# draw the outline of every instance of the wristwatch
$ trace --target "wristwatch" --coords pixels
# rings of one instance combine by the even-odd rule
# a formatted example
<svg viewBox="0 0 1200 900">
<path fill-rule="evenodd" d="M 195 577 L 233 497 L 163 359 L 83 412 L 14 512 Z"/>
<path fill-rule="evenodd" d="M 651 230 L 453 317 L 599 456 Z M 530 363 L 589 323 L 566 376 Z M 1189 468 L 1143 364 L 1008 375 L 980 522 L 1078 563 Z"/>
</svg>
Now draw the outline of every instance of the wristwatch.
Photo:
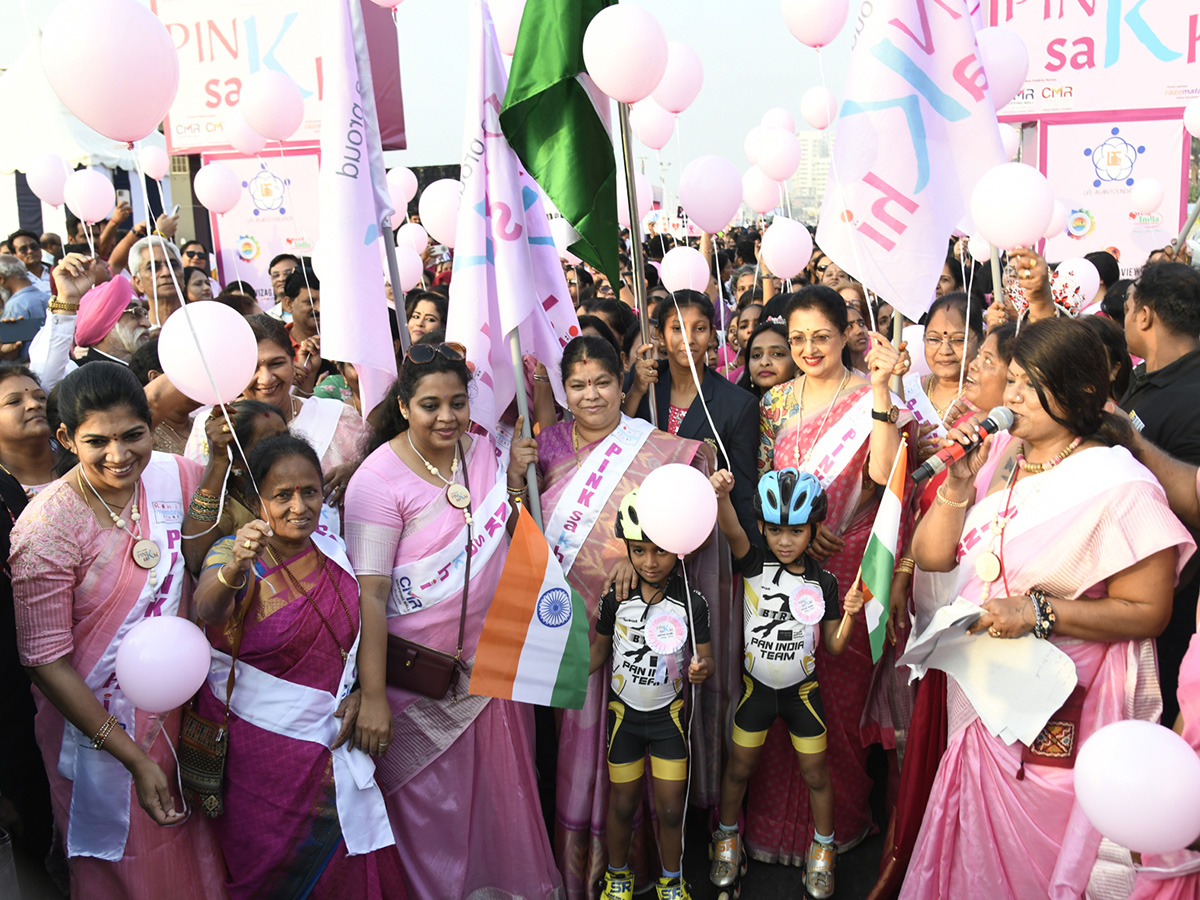
<svg viewBox="0 0 1200 900">
<path fill-rule="evenodd" d="M 887 411 L 872 410 L 872 419 L 880 421 L 894 424 L 898 421 L 899 411 L 895 405 L 891 405 Z"/>
</svg>

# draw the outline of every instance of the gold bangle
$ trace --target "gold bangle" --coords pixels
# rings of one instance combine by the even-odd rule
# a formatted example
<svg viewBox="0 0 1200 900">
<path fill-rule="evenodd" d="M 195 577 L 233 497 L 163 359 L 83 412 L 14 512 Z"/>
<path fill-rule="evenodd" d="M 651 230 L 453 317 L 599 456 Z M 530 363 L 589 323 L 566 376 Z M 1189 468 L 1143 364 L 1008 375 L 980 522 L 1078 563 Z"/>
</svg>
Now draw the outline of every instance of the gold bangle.
<svg viewBox="0 0 1200 900">
<path fill-rule="evenodd" d="M 80 307 L 79 303 L 70 303 L 60 302 L 56 300 L 52 300 L 47 305 L 48 312 L 57 313 L 77 313 Z"/>
<path fill-rule="evenodd" d="M 246 588 L 249 578 L 249 573 L 244 573 L 242 583 L 236 586 L 229 583 L 224 577 L 223 573 L 224 563 L 218 568 L 217 577 L 221 584 L 231 591 L 238 592 Z"/>
<path fill-rule="evenodd" d="M 901 558 L 896 565 L 895 572 L 905 574 L 910 576 L 914 573 L 915 567 L 915 560 L 908 558 Z"/>
<path fill-rule="evenodd" d="M 92 739 L 92 748 L 99 751 L 103 746 L 107 738 L 112 731 L 118 724 L 118 718 L 114 715 L 110 715 L 98 730 L 96 734 Z"/>
<path fill-rule="evenodd" d="M 970 502 L 968 498 L 961 501 L 955 501 L 951 500 L 944 495 L 944 483 L 937 489 L 936 496 L 936 501 L 940 504 L 956 509 L 961 509 L 967 507 Z"/>
</svg>

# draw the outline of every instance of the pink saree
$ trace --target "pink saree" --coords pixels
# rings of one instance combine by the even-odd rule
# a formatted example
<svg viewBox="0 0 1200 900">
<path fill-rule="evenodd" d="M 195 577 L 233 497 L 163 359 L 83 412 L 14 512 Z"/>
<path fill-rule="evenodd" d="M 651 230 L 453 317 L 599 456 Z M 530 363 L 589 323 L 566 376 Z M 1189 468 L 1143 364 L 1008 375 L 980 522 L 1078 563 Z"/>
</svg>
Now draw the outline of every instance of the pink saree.
<svg viewBox="0 0 1200 900">
<path fill-rule="evenodd" d="M 13 531 L 11 561 L 20 653 L 24 666 L 43 666 L 65 657 L 82 677 L 95 668 L 137 602 L 148 575 L 131 560 L 131 537 L 115 527 L 101 528 L 90 509 L 66 482 L 59 480 L 42 491 L 25 510 Z M 204 817 L 195 813 L 180 827 L 160 827 L 141 809 L 132 786 L 129 792 L 129 828 L 122 858 L 113 862 L 87 855 L 70 859 L 72 897 L 81 900 L 157 900 L 164 897 L 201 900 L 225 897 L 223 858 Z M 74 783 L 58 771 L 65 726 L 64 715 L 34 687 L 37 710 L 35 728 L 50 785 L 55 822 L 61 834 L 68 835 Z M 184 809 L 176 787 L 176 764 L 166 740 L 174 740 L 180 729 L 179 709 L 160 717 L 136 709 L 132 736 L 166 775 L 177 811 Z M 176 458 L 184 497 L 190 497 L 200 482 L 201 470 L 195 464 Z M 190 578 L 184 579 L 181 609 L 190 602 Z"/>
<path fill-rule="evenodd" d="M 1031 897 L 1077 898 L 1083 895 L 1097 860 L 1100 837 L 1074 802 L 1073 769 L 1021 763 L 1022 744 L 1007 745 L 988 731 L 955 678 L 948 678 L 948 740 L 901 893 L 901 899 L 984 896 L 1020 900 Z M 1176 549 L 1176 574 L 1195 548 L 1190 536 L 1170 512 L 1160 485 L 1122 448 L 1092 448 L 1078 452 L 1047 473 L 1018 481 L 1004 538 L 1003 563 L 1011 595 L 1039 587 L 1052 596 L 1075 598 L 1104 596 L 1107 579 L 1160 550 Z M 1126 718 L 1156 719 L 1161 712 L 1152 641 L 1093 642 L 1055 636 L 1054 643 L 1071 658 L 1086 692 L 1077 741 L 1082 742 L 1099 727 Z M 1005 507 L 1007 490 L 997 490 L 985 498 L 982 489 L 968 516 L 959 548 L 957 596 L 978 603 L 983 586 L 975 571 L 974 560 L 988 545 L 987 534 L 998 510 Z M 1002 435 L 993 442 L 992 454 L 1003 454 L 1012 439 Z"/>
<path fill-rule="evenodd" d="M 593 899 L 607 863 L 606 826 L 608 795 L 605 716 L 609 678 L 605 667 L 592 674 L 583 710 L 562 710 L 559 738 L 554 850 L 571 900 Z M 691 758 L 691 801 L 697 805 L 714 805 L 719 795 L 722 750 L 726 741 L 726 714 L 735 682 L 740 685 L 741 609 L 734 617 L 726 550 L 722 541 L 689 561 L 688 574 L 692 587 L 701 591 L 709 601 L 713 650 L 719 672 L 703 685 L 695 713 Z M 618 506 L 625 494 L 639 486 L 649 471 L 668 463 L 691 464 L 707 475 L 712 464 L 712 451 L 696 442 L 653 429 L 610 495 L 567 573 L 569 582 L 586 602 L 592 639 L 603 587 L 617 561 L 626 558 L 625 544 L 613 534 Z M 538 441 L 543 518 L 549 524 L 559 504 L 573 502 L 566 489 L 579 470 L 608 439 L 579 447 L 578 460 L 572 445 L 571 422 L 562 422 L 541 432 Z M 635 826 L 630 862 L 641 886 L 650 874 L 654 840 L 652 828 Z"/>
<path fill-rule="evenodd" d="M 859 722 L 869 697 L 873 665 L 865 617 L 856 617 L 849 642 L 840 656 L 830 656 L 822 644 L 817 650 L 817 671 L 828 731 L 827 759 L 835 796 L 835 841 L 840 847 L 860 841 L 873 826 L 869 803 L 872 781 L 866 771 L 869 744 L 881 738 L 878 728 L 864 735 Z M 760 762 L 750 781 L 746 833 L 747 850 L 756 860 L 803 866 L 813 831 L 808 786 L 800 770 L 797 756 L 782 722 L 777 721 L 768 736 Z M 836 433 L 858 402 L 871 394 L 869 385 L 855 389 L 834 401 L 833 407 L 806 412 L 801 420 L 793 380 L 773 387 L 762 399 L 759 472 L 793 467 L 829 433 Z M 828 511 L 825 524 L 845 541 L 843 549 L 822 565 L 836 576 L 843 596 L 855 580 L 878 507 L 877 499 L 863 503 L 864 475 L 869 449 L 869 434 L 827 489 Z M 906 542 L 912 519 L 902 520 L 901 543 Z M 902 413 L 901 424 L 905 428 L 912 418 Z"/>
<path fill-rule="evenodd" d="M 467 900 L 559 900 L 563 895 L 540 810 L 533 760 L 533 708 L 528 705 L 467 694 L 469 677 L 464 673 L 453 696 L 437 700 L 390 687 L 386 691 L 395 718 L 392 744 L 377 762 L 376 779 L 383 792 L 409 890 L 414 900 L 441 900 L 450 896 Z M 387 575 L 396 581 L 388 610 L 388 631 L 451 654 L 455 651 L 461 610 L 461 574 L 456 566 L 457 588 L 439 602 L 404 606 L 405 588 L 394 573 L 432 558 L 465 541 L 463 512 L 450 506 L 443 489 L 417 478 L 386 443 L 367 458 L 349 483 L 345 507 L 348 552 L 358 575 Z M 503 567 L 508 541 L 503 529 L 508 510 L 503 471 L 494 443 L 475 434 L 465 456 L 471 489 L 475 561 L 484 534 L 501 543 L 485 564 L 472 566 L 462 659 L 471 660 Z"/>
</svg>

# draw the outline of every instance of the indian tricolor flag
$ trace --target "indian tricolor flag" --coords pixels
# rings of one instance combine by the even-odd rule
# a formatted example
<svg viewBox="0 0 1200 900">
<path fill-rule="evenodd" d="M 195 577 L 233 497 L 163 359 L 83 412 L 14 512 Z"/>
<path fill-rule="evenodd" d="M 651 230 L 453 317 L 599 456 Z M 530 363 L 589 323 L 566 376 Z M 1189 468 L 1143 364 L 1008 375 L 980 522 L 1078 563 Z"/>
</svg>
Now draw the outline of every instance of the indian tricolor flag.
<svg viewBox="0 0 1200 900">
<path fill-rule="evenodd" d="M 905 463 L 907 452 L 906 440 L 902 437 L 862 560 L 861 579 L 865 602 L 864 607 L 870 638 L 873 659 L 876 663 L 882 656 L 886 638 L 886 627 L 889 611 L 891 584 L 898 547 L 904 485 L 908 473 Z"/>
<path fill-rule="evenodd" d="M 527 510 L 522 505 L 500 581 L 481 632 L 470 682 L 469 693 L 562 708 L 581 709 L 586 695 L 590 658 L 587 616 L 582 598 L 571 589 L 560 566 Z"/>
</svg>

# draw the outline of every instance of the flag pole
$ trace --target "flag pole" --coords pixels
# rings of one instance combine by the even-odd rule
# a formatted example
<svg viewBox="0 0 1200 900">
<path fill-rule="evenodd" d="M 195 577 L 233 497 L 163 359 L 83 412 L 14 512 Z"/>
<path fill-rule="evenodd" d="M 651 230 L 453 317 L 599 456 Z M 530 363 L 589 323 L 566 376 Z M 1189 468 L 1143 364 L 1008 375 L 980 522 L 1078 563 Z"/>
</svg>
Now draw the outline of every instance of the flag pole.
<svg viewBox="0 0 1200 900">
<path fill-rule="evenodd" d="M 1177 238 L 1173 243 L 1175 250 L 1177 259 L 1182 248 L 1189 233 L 1196 222 L 1198 213 L 1200 213 L 1200 201 L 1198 199 Z"/>
<path fill-rule="evenodd" d="M 395 252 L 394 235 L 389 221 L 390 217 L 385 216 L 380 226 L 380 239 L 383 241 L 395 307 L 394 312 L 398 326 L 401 343 L 401 355 L 407 355 L 410 345 L 410 337 L 407 329 L 404 302 L 406 292 L 401 289 L 399 281 L 398 263 Z"/>
<path fill-rule="evenodd" d="M 641 224 L 637 217 L 636 187 L 633 160 L 631 133 L 628 104 L 617 102 L 628 207 L 630 211 L 631 254 L 633 281 L 633 290 L 638 309 L 642 344 L 650 343 L 649 313 L 647 306 L 645 269 L 646 267 L 641 239 Z M 651 423 L 657 428 L 656 386 L 652 382 L 647 395 Z"/>
<path fill-rule="evenodd" d="M 1003 303 L 1004 298 L 1000 262 L 999 250 L 993 245 L 989 244 L 990 252 L 990 259 L 992 278 L 992 303 L 999 301 Z"/>
<path fill-rule="evenodd" d="M 522 437 L 532 437 L 532 423 L 529 410 L 523 359 L 519 333 L 519 329 L 515 328 L 507 335 L 511 353 L 516 390 L 516 398 L 518 413 L 523 419 Z M 529 463 L 526 473 L 529 503 L 528 508 L 539 530 L 544 531 L 536 467 L 535 463 Z"/>
<path fill-rule="evenodd" d="M 843 614 L 842 620 L 835 635 L 836 640 L 841 640 L 842 635 L 846 627 L 852 623 L 853 617 L 849 612 Z M 855 579 L 852 590 L 859 588 L 861 584 L 862 567 L 860 563 Z M 900 312 L 897 310 L 897 314 Z"/>
</svg>

